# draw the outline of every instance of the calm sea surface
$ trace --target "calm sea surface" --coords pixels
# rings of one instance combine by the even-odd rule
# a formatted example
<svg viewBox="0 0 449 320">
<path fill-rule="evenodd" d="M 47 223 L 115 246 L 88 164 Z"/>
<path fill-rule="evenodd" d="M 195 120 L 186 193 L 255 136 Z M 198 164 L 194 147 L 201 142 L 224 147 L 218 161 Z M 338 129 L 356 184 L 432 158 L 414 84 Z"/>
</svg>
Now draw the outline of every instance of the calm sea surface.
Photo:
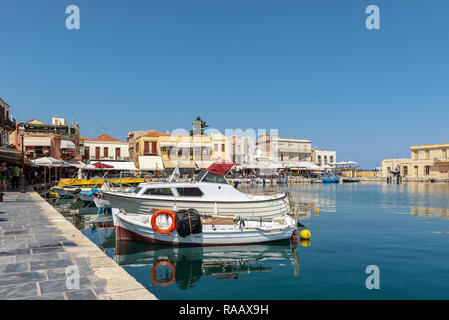
<svg viewBox="0 0 449 320">
<path fill-rule="evenodd" d="M 96 208 L 81 210 L 82 215 L 71 220 L 88 237 L 102 248 L 107 255 L 114 259 L 130 274 L 160 299 L 449 299 L 449 184 L 423 184 L 396 185 L 374 184 L 310 185 L 292 185 L 287 187 L 243 188 L 242 191 L 290 191 L 295 199 L 300 201 L 302 211 L 308 214 L 300 221 L 312 233 L 309 245 L 293 248 L 289 241 L 275 244 L 227 247 L 183 248 L 137 243 L 116 243 L 114 229 L 110 226 L 111 216 L 96 217 Z M 380 290 L 368 290 L 365 285 L 368 275 L 365 268 L 370 265 L 377 265 L 380 271 Z M 316 215 L 316 208 L 320 208 L 320 214 Z M 104 223 L 94 223 L 101 218 Z"/>
</svg>

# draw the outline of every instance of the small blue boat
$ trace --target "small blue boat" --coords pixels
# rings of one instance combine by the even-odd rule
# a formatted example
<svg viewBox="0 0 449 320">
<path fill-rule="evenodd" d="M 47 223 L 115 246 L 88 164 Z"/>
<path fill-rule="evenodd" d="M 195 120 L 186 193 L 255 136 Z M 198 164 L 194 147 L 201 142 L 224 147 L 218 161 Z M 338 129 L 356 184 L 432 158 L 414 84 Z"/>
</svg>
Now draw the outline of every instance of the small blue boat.
<svg viewBox="0 0 449 320">
<path fill-rule="evenodd" d="M 324 173 L 323 176 L 324 176 L 322 180 L 323 180 L 323 183 L 339 183 L 340 179 L 339 177 L 335 176 L 333 172 L 329 172 L 327 176 Z"/>
</svg>

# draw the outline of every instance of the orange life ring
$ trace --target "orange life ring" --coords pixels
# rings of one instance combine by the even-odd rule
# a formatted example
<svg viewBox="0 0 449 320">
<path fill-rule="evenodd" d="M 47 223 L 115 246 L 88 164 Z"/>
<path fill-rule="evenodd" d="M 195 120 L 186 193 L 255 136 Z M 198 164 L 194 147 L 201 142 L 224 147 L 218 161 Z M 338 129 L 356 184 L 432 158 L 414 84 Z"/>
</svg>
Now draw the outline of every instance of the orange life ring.
<svg viewBox="0 0 449 320">
<path fill-rule="evenodd" d="M 168 234 L 172 232 L 174 230 L 175 226 L 175 216 L 173 212 L 169 210 L 163 209 L 157 211 L 153 214 L 151 218 L 151 224 L 153 229 L 159 233 L 164 234 Z M 156 224 L 156 218 L 161 214 L 165 214 L 169 215 L 172 219 L 172 223 L 168 229 L 163 229 L 159 228 Z"/>
<path fill-rule="evenodd" d="M 166 286 L 175 281 L 175 272 L 176 268 L 175 267 L 170 261 L 166 260 L 161 260 L 163 261 L 159 261 L 155 264 L 154 265 L 151 271 L 151 279 L 155 285 Z M 156 277 L 156 270 L 160 265 L 165 265 L 169 266 L 172 270 L 171 277 L 167 281 L 163 282 L 158 281 Z"/>
<path fill-rule="evenodd" d="M 144 182 L 148 183 L 152 181 L 152 180 L 151 176 L 147 175 L 144 177 Z"/>
</svg>

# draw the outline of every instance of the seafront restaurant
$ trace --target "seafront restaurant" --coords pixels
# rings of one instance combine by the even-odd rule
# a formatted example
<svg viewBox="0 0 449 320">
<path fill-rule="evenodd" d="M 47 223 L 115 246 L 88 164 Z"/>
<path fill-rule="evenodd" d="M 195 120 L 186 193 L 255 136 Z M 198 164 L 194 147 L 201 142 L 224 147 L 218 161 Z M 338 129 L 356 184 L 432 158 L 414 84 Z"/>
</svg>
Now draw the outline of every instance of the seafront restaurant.
<svg viewBox="0 0 449 320">
<path fill-rule="evenodd" d="M 440 144 L 415 145 L 411 147 L 411 158 L 391 159 L 386 159 L 382 161 L 382 176 L 385 178 L 390 177 L 392 171 L 398 171 L 402 177 L 410 181 L 426 181 L 430 179 L 445 180 L 443 181 L 449 180 L 449 162 L 448 155 L 449 143 L 444 143 Z"/>
</svg>

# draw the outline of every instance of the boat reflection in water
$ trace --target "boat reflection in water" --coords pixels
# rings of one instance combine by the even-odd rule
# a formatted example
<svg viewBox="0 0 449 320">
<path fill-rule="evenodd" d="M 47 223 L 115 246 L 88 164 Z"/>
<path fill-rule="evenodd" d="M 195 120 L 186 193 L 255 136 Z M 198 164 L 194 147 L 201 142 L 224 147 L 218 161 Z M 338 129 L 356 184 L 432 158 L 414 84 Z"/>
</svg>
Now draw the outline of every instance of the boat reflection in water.
<svg viewBox="0 0 449 320">
<path fill-rule="evenodd" d="M 282 241 L 277 243 L 239 246 L 205 247 L 175 247 L 166 245 L 116 241 L 114 260 L 122 266 L 133 266 L 152 265 L 151 276 L 152 285 L 167 286 L 175 282 L 180 289 L 186 289 L 194 287 L 202 276 L 211 276 L 218 280 L 237 280 L 241 274 L 248 274 L 254 272 L 269 272 L 273 270 L 273 265 L 267 265 L 270 260 L 283 260 L 294 265 L 294 275 L 299 276 L 299 265 L 297 248 L 288 241 Z"/>
</svg>

